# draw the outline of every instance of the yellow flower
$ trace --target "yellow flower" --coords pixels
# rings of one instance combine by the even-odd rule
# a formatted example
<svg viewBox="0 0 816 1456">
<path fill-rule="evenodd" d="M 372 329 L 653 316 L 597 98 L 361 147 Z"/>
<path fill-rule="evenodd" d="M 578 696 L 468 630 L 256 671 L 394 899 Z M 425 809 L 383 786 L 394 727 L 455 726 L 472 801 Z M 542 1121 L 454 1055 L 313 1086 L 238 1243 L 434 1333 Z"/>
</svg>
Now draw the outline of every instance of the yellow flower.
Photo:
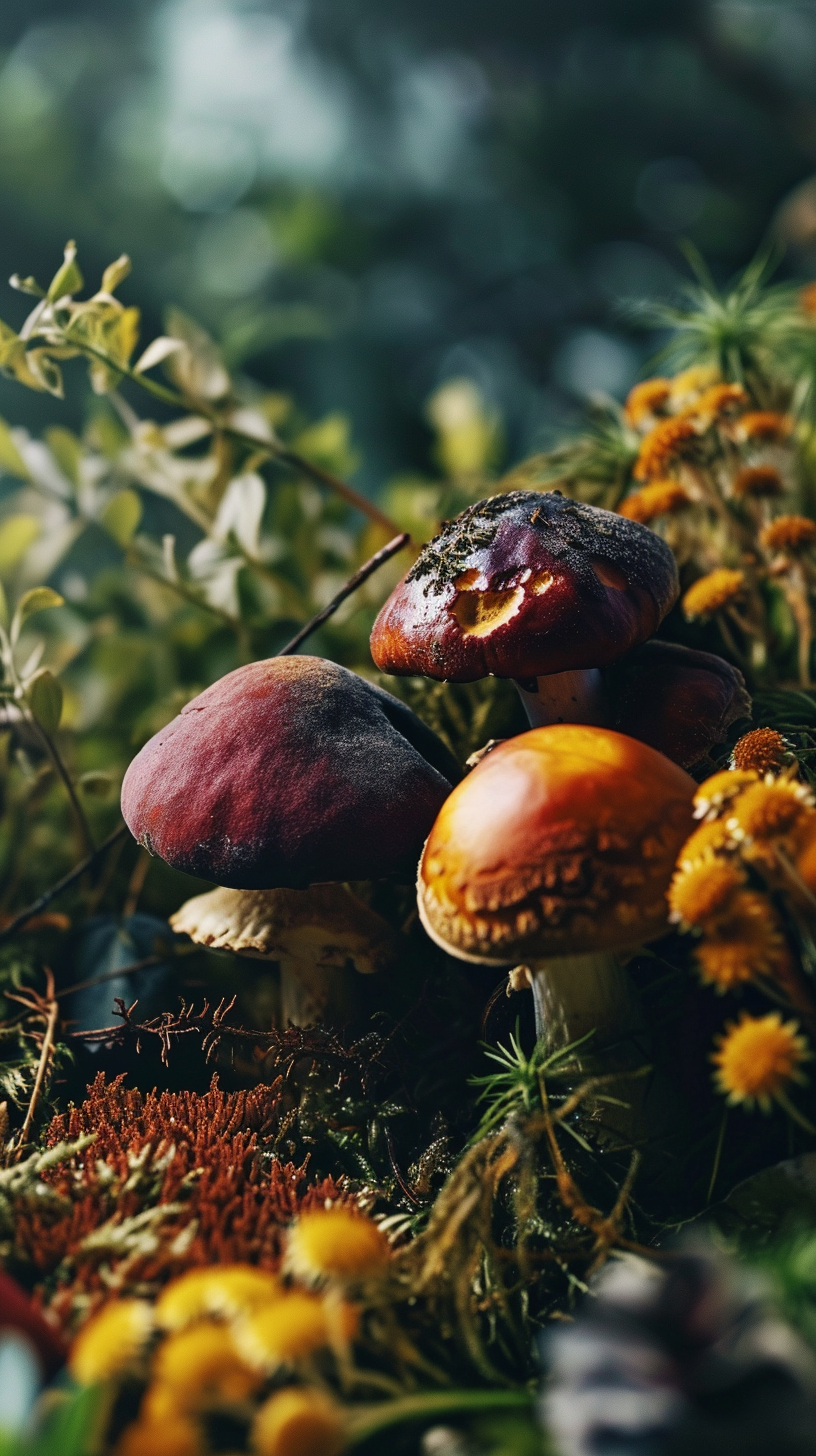
<svg viewBox="0 0 816 1456">
<path fill-rule="evenodd" d="M 685 417 L 674 417 L 659 422 L 644 438 L 633 471 L 635 479 L 645 481 L 662 474 L 671 463 L 687 452 L 690 442 L 698 438 L 699 432 L 694 422 Z"/>
<path fill-rule="evenodd" d="M 679 482 L 668 479 L 649 483 L 626 498 L 618 508 L 618 513 L 630 519 L 645 524 L 662 515 L 675 512 L 692 503 L 687 491 Z"/>
<path fill-rule="evenodd" d="M 332 1345 L 347 1343 L 355 1337 L 358 1324 L 357 1311 L 347 1303 L 329 1305 L 324 1299 L 305 1291 L 293 1290 L 282 1294 L 262 1309 L 234 1325 L 233 1336 L 242 1356 L 257 1370 L 268 1374 L 282 1366 L 292 1365 Z"/>
<path fill-rule="evenodd" d="M 743 1013 L 738 1023 L 729 1025 L 718 1041 L 718 1047 L 712 1058 L 716 1067 L 715 1080 L 719 1091 L 723 1093 L 731 1105 L 743 1104 L 749 1108 L 757 1104 L 764 1110 L 769 1110 L 773 1099 L 784 1099 L 786 1086 L 792 1081 L 804 1082 L 800 1067 L 811 1056 L 805 1038 L 798 1035 L 799 1027 L 795 1021 L 783 1023 L 780 1012 L 773 1012 L 760 1018 Z"/>
<path fill-rule="evenodd" d="M 750 784 L 757 782 L 757 775 L 754 771 L 724 770 L 714 774 L 700 784 L 693 798 L 695 818 L 704 819 L 713 817 L 726 804 Z"/>
<path fill-rule="evenodd" d="M 742 736 L 735 744 L 731 756 L 731 763 L 734 769 L 753 772 L 764 775 L 780 768 L 791 746 L 781 733 L 771 728 L 765 727 L 752 730 Z"/>
<path fill-rule="evenodd" d="M 134 1298 L 112 1301 L 88 1321 L 75 1340 L 69 1358 L 69 1367 L 75 1379 L 82 1385 L 89 1385 L 112 1378 L 124 1372 L 135 1363 L 145 1347 L 153 1328 L 152 1308 L 148 1302 Z"/>
<path fill-rule="evenodd" d="M 735 439 L 741 442 L 752 440 L 782 441 L 789 436 L 793 428 L 793 421 L 791 417 L 774 411 L 751 411 L 743 415 L 735 424 L 732 432 Z"/>
<path fill-rule="evenodd" d="M 796 552 L 812 546 L 816 541 L 816 523 L 808 518 L 800 515 L 789 514 L 780 516 L 761 530 L 759 534 L 759 542 L 763 549 L 769 552 L 779 551 L 788 552 Z"/>
<path fill-rule="evenodd" d="M 624 407 L 624 416 L 628 423 L 635 428 L 652 421 L 655 415 L 666 403 L 670 394 L 670 380 L 657 377 L 642 382 L 634 386 L 627 397 Z"/>
<path fill-rule="evenodd" d="M 159 1348 L 154 1362 L 153 1373 L 156 1384 L 174 1397 L 179 1409 L 189 1411 L 214 1403 L 243 1401 L 259 1385 L 259 1375 L 240 1357 L 228 1328 L 208 1321 L 190 1327 L 168 1337 Z"/>
<path fill-rule="evenodd" d="M 717 383 L 720 373 L 714 365 L 697 365 L 680 372 L 671 380 L 670 407 L 673 413 L 678 413 L 686 410 L 698 400 L 703 391 Z"/>
<path fill-rule="evenodd" d="M 387 1237 L 371 1219 L 342 1206 L 303 1213 L 289 1231 L 286 1249 L 286 1267 L 299 1277 L 310 1281 L 333 1277 L 358 1278 L 380 1272 L 390 1259 L 390 1247 Z"/>
<path fill-rule="evenodd" d="M 730 845 L 731 837 L 723 819 L 716 819 L 702 824 L 689 838 L 681 849 L 677 864 L 680 869 L 692 866 L 704 861 L 710 864 L 718 852 Z"/>
<path fill-rule="evenodd" d="M 731 816 L 728 820 L 728 827 L 736 839 L 764 842 L 786 836 L 807 809 L 813 805 L 813 796 L 805 786 L 791 779 L 768 775 L 763 781 L 752 784 L 739 794 L 731 806 Z"/>
<path fill-rule="evenodd" d="M 729 901 L 727 918 L 714 925 L 694 950 L 701 979 L 721 993 L 752 980 L 759 975 L 772 977 L 785 953 L 785 946 L 768 898 L 754 891 L 740 890 Z"/>
<path fill-rule="evenodd" d="M 699 617 L 705 618 L 721 610 L 737 598 L 745 589 L 745 575 L 740 569 L 718 568 L 696 581 L 684 594 L 682 602 L 684 614 L 690 620 Z"/>
<path fill-rule="evenodd" d="M 746 467 L 739 471 L 733 482 L 733 493 L 740 498 L 772 498 L 784 493 L 785 487 L 779 472 L 775 467 L 768 465 Z"/>
<path fill-rule="evenodd" d="M 744 875 L 738 867 L 728 859 L 715 860 L 703 860 L 681 868 L 674 876 L 668 894 L 671 920 L 685 927 L 705 927 L 728 912 L 730 902 L 744 883 Z"/>
<path fill-rule="evenodd" d="M 233 1264 L 189 1270 L 169 1283 L 157 1300 L 155 1314 L 157 1325 L 168 1330 L 177 1330 L 205 1317 L 230 1317 L 240 1312 L 250 1312 L 279 1294 L 280 1284 L 274 1276 L 248 1264 Z"/>
<path fill-rule="evenodd" d="M 188 1418 L 176 1415 L 158 1422 L 141 1419 L 126 1428 L 114 1449 L 115 1456 L 201 1456 L 205 1449 L 199 1427 Z"/>
<path fill-rule="evenodd" d="M 341 1409 L 319 1390 L 287 1388 L 274 1393 L 257 1412 L 250 1434 L 251 1448 L 260 1456 L 337 1456 L 343 1444 L 343 1418 Z"/>
</svg>

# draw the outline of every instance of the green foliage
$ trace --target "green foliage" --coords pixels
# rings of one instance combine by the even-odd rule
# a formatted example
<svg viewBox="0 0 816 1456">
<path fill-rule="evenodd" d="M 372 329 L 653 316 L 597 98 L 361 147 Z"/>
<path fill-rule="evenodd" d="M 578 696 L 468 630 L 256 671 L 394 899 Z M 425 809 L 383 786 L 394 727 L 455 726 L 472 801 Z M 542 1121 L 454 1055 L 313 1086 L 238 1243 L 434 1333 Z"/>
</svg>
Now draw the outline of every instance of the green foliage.
<svg viewBox="0 0 816 1456">
<path fill-rule="evenodd" d="M 98 1448 L 98 1434 L 106 1403 L 104 1393 L 94 1388 L 82 1389 L 57 1389 L 50 1392 L 42 1414 L 33 1433 L 11 1434 L 0 1429 L 0 1456 L 94 1456 Z"/>
</svg>

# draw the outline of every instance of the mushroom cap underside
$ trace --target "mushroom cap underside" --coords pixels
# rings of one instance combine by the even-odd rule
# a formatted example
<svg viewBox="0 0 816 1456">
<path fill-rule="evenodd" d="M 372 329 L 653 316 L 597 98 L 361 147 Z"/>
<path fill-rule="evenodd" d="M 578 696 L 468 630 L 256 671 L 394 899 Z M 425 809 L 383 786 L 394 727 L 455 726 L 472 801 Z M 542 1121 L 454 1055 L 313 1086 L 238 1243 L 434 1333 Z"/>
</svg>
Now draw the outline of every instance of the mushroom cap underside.
<svg viewBox="0 0 816 1456">
<path fill-rule="evenodd" d="M 611 668 L 606 679 L 611 701 L 611 725 L 619 732 L 636 737 L 686 768 L 700 761 L 717 744 L 725 741 L 731 723 L 751 715 L 751 701 L 741 672 L 719 656 L 655 639 L 638 647 Z"/>
<path fill-rule="evenodd" d="M 606 665 L 652 635 L 678 596 L 678 580 L 673 555 L 664 541 L 645 527 L 613 513 L 566 498 L 558 494 L 519 491 L 481 501 L 447 524 L 438 537 L 426 545 L 412 568 L 394 590 L 373 625 L 371 653 L 380 669 L 397 674 L 421 674 L 441 680 L 468 681 L 491 675 L 522 678 Z"/>
<path fill-rule="evenodd" d="M 418 888 L 420 915 L 427 931 L 436 942 L 461 959 L 492 963 L 634 947 L 665 932 L 668 912 L 665 897 L 679 849 L 694 827 L 692 801 L 696 785 L 682 769 L 647 745 L 610 730 L 570 724 L 537 728 L 496 747 L 450 795 L 431 830 L 420 865 Z"/>
<path fill-rule="evenodd" d="M 176 718 L 149 741 L 131 763 L 122 786 L 122 813 L 137 841 L 178 869 L 233 888 L 301 887 L 316 882 L 378 878 L 412 870 L 432 822 L 460 771 L 440 740 L 400 702 L 344 668 L 320 658 L 293 655 L 254 663 L 228 674 L 188 704 Z"/>
<path fill-rule="evenodd" d="M 306 890 L 284 889 L 249 891 L 220 887 L 188 900 L 171 918 L 172 929 L 209 948 L 272 961 L 298 961 L 318 967 L 342 967 L 351 963 L 360 974 L 372 974 L 395 963 L 396 940 L 389 924 L 340 884 L 315 885 Z"/>
</svg>

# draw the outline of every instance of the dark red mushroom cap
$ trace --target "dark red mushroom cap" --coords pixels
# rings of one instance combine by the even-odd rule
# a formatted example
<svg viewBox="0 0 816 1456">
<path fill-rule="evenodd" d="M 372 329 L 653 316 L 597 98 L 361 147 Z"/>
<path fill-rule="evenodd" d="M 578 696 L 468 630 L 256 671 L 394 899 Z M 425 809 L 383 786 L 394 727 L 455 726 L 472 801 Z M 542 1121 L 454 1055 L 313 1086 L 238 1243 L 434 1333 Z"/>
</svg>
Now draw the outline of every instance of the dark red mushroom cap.
<svg viewBox="0 0 816 1456">
<path fill-rule="evenodd" d="M 751 715 L 751 701 L 741 672 L 718 656 L 655 639 L 635 649 L 608 671 L 607 686 L 611 702 L 611 726 L 620 732 L 643 741 L 686 769 L 699 761 L 717 744 L 725 741 L 731 723 Z"/>
<path fill-rule="evenodd" d="M 420 674 L 441 680 L 470 681 L 489 675 L 523 678 L 607 665 L 652 634 L 679 595 L 674 557 L 665 542 L 646 527 L 611 512 L 563 497 L 560 493 L 516 491 L 478 502 L 445 526 L 441 534 L 425 546 L 413 567 L 392 593 L 375 622 L 371 640 L 372 657 L 380 668 L 393 674 Z"/>
<path fill-rule="evenodd" d="M 378 878 L 414 867 L 426 835 L 460 770 L 440 740 L 403 704 L 341 666 L 312 656 L 289 656 L 258 662 L 231 672 L 184 707 L 180 714 L 146 744 L 128 768 L 122 788 L 122 813 L 137 841 L 178 869 L 235 889 L 299 887 L 318 882 Z"/>
</svg>

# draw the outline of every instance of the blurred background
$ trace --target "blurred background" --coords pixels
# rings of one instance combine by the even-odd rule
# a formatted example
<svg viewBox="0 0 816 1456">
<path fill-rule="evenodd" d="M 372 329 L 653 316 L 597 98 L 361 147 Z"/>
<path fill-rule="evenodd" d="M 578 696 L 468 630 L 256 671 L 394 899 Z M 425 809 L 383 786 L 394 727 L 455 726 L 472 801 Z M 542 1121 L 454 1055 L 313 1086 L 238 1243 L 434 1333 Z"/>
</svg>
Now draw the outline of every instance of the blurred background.
<svg viewBox="0 0 816 1456">
<path fill-rule="evenodd" d="M 0 271 L 52 276 L 67 237 L 76 237 L 89 282 L 123 249 L 133 255 L 134 273 L 122 295 L 145 308 L 144 338 L 160 327 L 163 307 L 173 302 L 200 319 L 221 343 L 229 366 L 294 394 L 311 418 L 341 410 L 352 422 L 357 484 L 371 492 L 396 471 L 431 469 L 433 427 L 426 402 L 447 380 L 471 380 L 503 424 L 497 466 L 549 445 L 595 392 L 623 396 L 654 345 L 625 317 L 627 297 L 671 293 L 686 270 L 677 240 L 693 239 L 723 279 L 747 260 L 771 227 L 787 244 L 783 271 L 809 276 L 816 260 L 816 9 L 814 0 L 570 0 L 503 0 L 142 0 L 5 0 L 0 10 Z M 79 423 L 88 402 L 79 370 L 64 404 L 0 382 L 0 412 L 16 424 Z M 26 300 L 0 294 L 0 314 L 19 327 Z M 437 397 L 436 408 L 468 408 L 461 391 Z"/>
</svg>

